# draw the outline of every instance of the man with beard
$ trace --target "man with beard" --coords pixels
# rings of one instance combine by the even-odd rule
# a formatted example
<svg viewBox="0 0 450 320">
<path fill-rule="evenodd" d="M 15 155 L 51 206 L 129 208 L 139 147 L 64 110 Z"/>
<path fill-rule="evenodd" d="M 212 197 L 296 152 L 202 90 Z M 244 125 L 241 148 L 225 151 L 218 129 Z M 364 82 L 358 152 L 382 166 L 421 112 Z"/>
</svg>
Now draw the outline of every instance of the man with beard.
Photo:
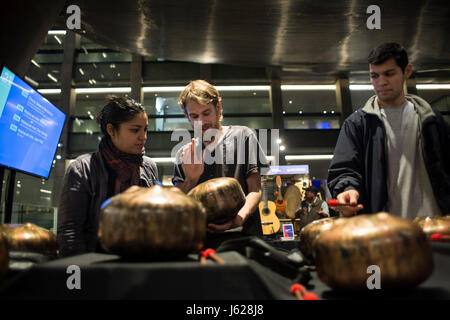
<svg viewBox="0 0 450 320">
<path fill-rule="evenodd" d="M 448 146 L 450 142 L 450 128 L 439 113 L 420 97 L 404 93 L 404 83 L 412 72 L 412 66 L 408 62 L 406 50 L 397 43 L 385 43 L 372 50 L 368 58 L 370 77 L 376 95 L 370 98 L 364 107 L 358 110 L 346 119 L 342 126 L 328 174 L 328 186 L 332 194 L 339 202 L 352 205 L 339 210 L 345 215 L 353 215 L 357 212 L 370 213 L 386 211 L 398 216 L 411 219 L 418 216 L 450 214 L 450 150 Z"/>
<path fill-rule="evenodd" d="M 197 80 L 189 83 L 180 95 L 178 102 L 183 110 L 187 118 L 194 129 L 194 134 L 201 126 L 201 137 L 195 137 L 177 152 L 174 176 L 172 180 L 173 184 L 186 193 L 199 184 L 208 180 L 219 177 L 232 177 L 238 180 L 246 196 L 246 200 L 244 205 L 233 220 L 220 225 L 214 224 L 208 224 L 208 231 L 212 233 L 223 232 L 229 230 L 240 231 L 245 235 L 262 236 L 261 220 L 258 211 L 258 204 L 261 198 L 261 168 L 267 166 L 267 161 L 254 132 L 245 126 L 222 126 L 222 108 L 221 97 L 215 87 L 203 80 Z M 202 149 L 199 156 L 195 156 L 196 151 Z"/>
<path fill-rule="evenodd" d="M 296 214 L 300 219 L 300 228 L 304 227 L 310 223 L 316 220 L 324 218 L 329 217 L 329 209 L 327 203 L 323 200 L 322 200 L 316 195 L 319 193 L 319 189 L 314 186 L 309 186 L 305 191 L 305 200 L 301 202 L 299 211 L 297 210 Z"/>
</svg>

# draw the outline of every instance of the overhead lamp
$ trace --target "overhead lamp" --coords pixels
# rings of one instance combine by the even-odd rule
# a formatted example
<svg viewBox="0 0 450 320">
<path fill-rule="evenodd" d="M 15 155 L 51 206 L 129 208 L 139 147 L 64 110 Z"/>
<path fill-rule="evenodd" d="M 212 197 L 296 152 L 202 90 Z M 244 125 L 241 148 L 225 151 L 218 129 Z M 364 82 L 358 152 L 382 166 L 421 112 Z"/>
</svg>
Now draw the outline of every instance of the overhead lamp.
<svg viewBox="0 0 450 320">
<path fill-rule="evenodd" d="M 353 84 L 355 85 L 349 85 L 349 89 L 353 91 L 369 91 L 373 90 L 373 86 L 371 85 L 357 85 Z"/>
<path fill-rule="evenodd" d="M 333 157 L 333 155 L 286 155 L 285 158 L 285 160 L 331 160 Z"/>
<path fill-rule="evenodd" d="M 61 41 L 57 35 L 54 35 L 54 37 L 59 44 L 61 45 L 63 43 Z"/>
<path fill-rule="evenodd" d="M 175 86 L 171 87 L 143 87 L 143 92 L 181 92 L 185 87 L 178 86 Z"/>
<path fill-rule="evenodd" d="M 49 30 L 48 33 L 48 35 L 66 35 L 66 31 L 64 30 Z"/>
<path fill-rule="evenodd" d="M 450 84 L 418 84 L 417 83 L 416 88 L 422 90 L 444 89 L 449 90 L 450 88 Z"/>
<path fill-rule="evenodd" d="M 80 93 L 129 93 L 131 92 L 131 88 L 129 87 L 113 87 L 111 88 L 76 88 L 75 91 L 77 94 Z"/>
<path fill-rule="evenodd" d="M 39 83 L 27 76 L 24 77 L 26 81 L 30 82 L 33 86 L 38 87 L 39 85 Z"/>
<path fill-rule="evenodd" d="M 336 90 L 336 86 L 334 85 L 281 85 L 281 90 L 284 91 L 304 91 L 323 90 Z"/>
<path fill-rule="evenodd" d="M 38 92 L 42 94 L 59 94 L 61 93 L 61 89 L 38 89 Z"/>
<path fill-rule="evenodd" d="M 266 85 L 257 85 L 253 86 L 216 86 L 216 89 L 219 91 L 266 91 L 270 90 L 270 86 Z"/>
<path fill-rule="evenodd" d="M 156 158 L 152 157 L 152 160 L 156 163 L 173 163 L 175 162 L 175 158 L 173 157 L 164 157 Z"/>
<path fill-rule="evenodd" d="M 54 76 L 49 73 L 47 75 L 52 81 L 57 82 L 59 81 L 54 77 Z"/>
<path fill-rule="evenodd" d="M 32 64 L 39 68 L 41 68 L 41 67 L 33 58 L 31 61 Z"/>
</svg>

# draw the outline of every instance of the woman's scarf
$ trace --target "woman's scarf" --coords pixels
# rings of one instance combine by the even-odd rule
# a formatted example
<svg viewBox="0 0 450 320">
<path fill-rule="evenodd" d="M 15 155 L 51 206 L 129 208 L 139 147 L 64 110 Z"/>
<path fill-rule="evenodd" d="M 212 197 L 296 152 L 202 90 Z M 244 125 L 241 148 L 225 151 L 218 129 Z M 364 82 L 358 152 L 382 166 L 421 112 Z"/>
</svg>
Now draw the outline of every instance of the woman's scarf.
<svg viewBox="0 0 450 320">
<path fill-rule="evenodd" d="M 140 173 L 140 168 L 143 163 L 143 159 L 144 151 L 139 155 L 125 153 L 117 149 L 112 142 L 109 136 L 104 136 L 99 145 L 99 149 L 109 168 L 111 168 L 117 175 L 114 186 L 114 195 L 115 195 L 125 190 L 132 185 L 139 185 Z"/>
</svg>

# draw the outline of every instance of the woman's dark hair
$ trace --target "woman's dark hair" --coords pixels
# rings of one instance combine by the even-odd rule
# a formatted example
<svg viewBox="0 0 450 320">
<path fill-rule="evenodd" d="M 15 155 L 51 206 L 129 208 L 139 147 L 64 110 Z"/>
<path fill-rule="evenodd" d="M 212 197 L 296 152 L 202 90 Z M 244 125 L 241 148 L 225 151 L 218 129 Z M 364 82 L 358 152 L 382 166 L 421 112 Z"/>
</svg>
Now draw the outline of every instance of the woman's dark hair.
<svg viewBox="0 0 450 320">
<path fill-rule="evenodd" d="M 393 58 L 396 62 L 396 63 L 401 69 L 404 74 L 405 69 L 408 64 L 408 58 L 407 53 L 405 48 L 400 45 L 396 43 L 390 42 L 392 43 L 384 43 L 373 49 L 370 53 L 368 57 L 368 63 L 376 65 L 381 64 L 388 60 L 388 59 Z"/>
<path fill-rule="evenodd" d="M 112 124 L 115 129 L 118 130 L 120 124 L 128 121 L 134 118 L 137 114 L 141 113 L 145 113 L 145 110 L 141 104 L 137 102 L 130 98 L 125 97 L 119 97 L 112 95 L 107 97 L 108 102 L 97 115 L 96 118 L 97 121 L 100 125 L 102 133 L 106 136 L 108 135 L 106 128 L 108 123 Z"/>
</svg>

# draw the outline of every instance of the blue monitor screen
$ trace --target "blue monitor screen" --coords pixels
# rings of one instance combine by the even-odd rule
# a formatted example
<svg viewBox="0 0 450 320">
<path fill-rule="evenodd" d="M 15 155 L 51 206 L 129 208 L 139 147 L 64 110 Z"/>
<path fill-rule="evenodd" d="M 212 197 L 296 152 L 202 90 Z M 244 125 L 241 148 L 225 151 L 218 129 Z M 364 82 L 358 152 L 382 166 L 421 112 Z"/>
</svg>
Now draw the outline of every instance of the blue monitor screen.
<svg viewBox="0 0 450 320">
<path fill-rule="evenodd" d="M 1 68 L 0 87 L 0 165 L 48 179 L 56 150 L 65 121 L 66 115 L 35 90 L 6 67 Z"/>
</svg>

